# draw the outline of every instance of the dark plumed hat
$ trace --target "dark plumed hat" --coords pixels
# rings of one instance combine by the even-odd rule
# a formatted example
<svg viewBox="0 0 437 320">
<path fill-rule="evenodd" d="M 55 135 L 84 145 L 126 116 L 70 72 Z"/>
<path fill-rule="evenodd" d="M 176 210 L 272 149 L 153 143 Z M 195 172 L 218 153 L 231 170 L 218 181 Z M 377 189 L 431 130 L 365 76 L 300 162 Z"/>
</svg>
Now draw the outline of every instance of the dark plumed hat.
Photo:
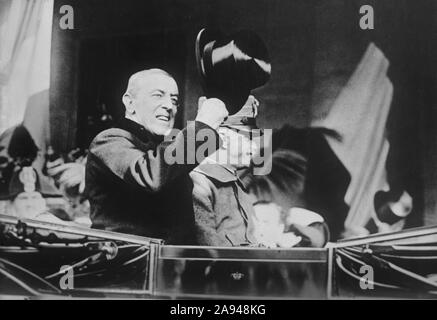
<svg viewBox="0 0 437 320">
<path fill-rule="evenodd" d="M 26 164 L 30 165 L 34 161 L 37 156 L 38 148 L 35 143 L 29 132 L 24 125 L 19 125 L 13 130 L 8 147 L 8 153 L 11 158 L 21 161 L 26 161 Z"/>
</svg>

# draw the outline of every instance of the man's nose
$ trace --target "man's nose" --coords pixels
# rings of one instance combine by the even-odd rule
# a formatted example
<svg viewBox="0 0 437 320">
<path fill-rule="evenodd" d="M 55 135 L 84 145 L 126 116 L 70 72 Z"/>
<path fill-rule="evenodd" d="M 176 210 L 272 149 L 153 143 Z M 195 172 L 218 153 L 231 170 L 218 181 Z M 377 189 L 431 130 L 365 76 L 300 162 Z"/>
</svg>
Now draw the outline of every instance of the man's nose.
<svg viewBox="0 0 437 320">
<path fill-rule="evenodd" d="M 175 111 L 175 107 L 171 98 L 165 98 L 165 99 L 162 104 L 163 108 L 164 108 L 168 111 L 174 112 Z"/>
</svg>

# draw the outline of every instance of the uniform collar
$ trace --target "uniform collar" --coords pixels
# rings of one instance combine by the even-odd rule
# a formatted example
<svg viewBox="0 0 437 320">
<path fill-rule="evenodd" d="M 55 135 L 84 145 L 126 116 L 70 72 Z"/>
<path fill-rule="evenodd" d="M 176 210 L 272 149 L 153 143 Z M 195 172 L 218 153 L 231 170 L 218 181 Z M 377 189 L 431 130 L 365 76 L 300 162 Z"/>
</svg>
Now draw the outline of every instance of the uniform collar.
<svg viewBox="0 0 437 320">
<path fill-rule="evenodd" d="M 226 183 L 235 182 L 245 191 L 247 190 L 245 185 L 240 178 L 237 170 L 231 166 L 214 163 L 206 162 L 208 163 L 203 163 L 198 166 L 193 170 L 205 175 L 212 179 L 213 179 L 222 183 Z"/>
<path fill-rule="evenodd" d="M 213 179 L 223 183 L 226 183 L 239 180 L 237 175 L 236 170 L 229 166 L 215 163 L 202 163 L 194 170 L 203 174 Z"/>
</svg>

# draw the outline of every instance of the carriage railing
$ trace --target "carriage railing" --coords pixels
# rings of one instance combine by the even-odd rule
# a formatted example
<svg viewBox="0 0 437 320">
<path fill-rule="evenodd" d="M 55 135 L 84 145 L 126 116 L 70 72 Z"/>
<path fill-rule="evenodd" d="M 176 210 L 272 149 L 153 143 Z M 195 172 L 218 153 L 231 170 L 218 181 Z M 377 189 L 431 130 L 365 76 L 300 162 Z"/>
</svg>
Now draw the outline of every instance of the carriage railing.
<svg viewBox="0 0 437 320">
<path fill-rule="evenodd" d="M 12 281 L 22 286 L 20 278 L 25 273 L 34 279 L 39 278 L 41 287 L 48 283 L 57 288 L 52 294 L 60 293 L 64 295 L 90 296 L 127 294 L 133 296 L 146 296 L 152 294 L 155 275 L 157 251 L 163 240 L 74 226 L 55 224 L 0 215 L 0 269 L 3 274 L 3 281 Z"/>
<path fill-rule="evenodd" d="M 91 229 L 54 224 L 29 220 L 21 220 L 7 216 L 0 216 L 0 258 L 26 269 L 36 277 L 41 277 L 41 287 L 47 282 L 59 290 L 59 282 L 66 274 L 65 270 L 60 270 L 59 266 L 66 264 L 74 271 L 74 288 L 61 289 L 61 293 L 69 296 L 108 297 L 118 296 L 127 297 L 159 297 L 226 298 L 238 297 L 243 298 L 266 297 L 291 298 L 295 297 L 320 298 L 326 297 L 326 291 L 328 250 L 322 249 L 308 249 L 304 248 L 275 250 L 249 247 L 236 248 L 185 246 L 167 246 L 160 240 Z M 136 274 L 140 276 L 128 277 Z"/>
<path fill-rule="evenodd" d="M 390 233 L 372 235 L 360 238 L 343 240 L 331 245 L 329 249 L 331 251 L 330 278 L 331 287 L 328 298 L 426 298 L 437 299 L 437 227 L 431 226 L 411 229 Z"/>
<path fill-rule="evenodd" d="M 26 289 L 24 293 L 31 296 L 106 297 L 149 298 L 153 297 L 176 298 L 315 298 L 319 299 L 361 297 L 437 297 L 437 227 L 426 227 L 330 243 L 326 248 L 317 249 L 309 248 L 273 249 L 247 247 L 231 248 L 165 245 L 162 240 L 79 227 L 68 226 L 21 219 L 0 215 L 0 281 L 14 281 Z M 60 281 L 70 270 L 74 276 L 74 287 L 61 288 Z M 361 272 L 363 267 L 373 267 L 374 278 L 370 278 Z M 60 266 L 71 268 L 60 270 Z"/>
</svg>

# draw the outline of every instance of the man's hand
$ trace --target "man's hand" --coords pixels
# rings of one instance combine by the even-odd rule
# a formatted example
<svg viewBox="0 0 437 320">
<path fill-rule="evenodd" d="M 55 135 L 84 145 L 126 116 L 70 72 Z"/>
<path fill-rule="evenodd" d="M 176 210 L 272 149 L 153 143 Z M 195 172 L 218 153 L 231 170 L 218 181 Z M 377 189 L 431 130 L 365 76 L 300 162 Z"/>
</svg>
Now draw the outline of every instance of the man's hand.
<svg viewBox="0 0 437 320">
<path fill-rule="evenodd" d="M 206 99 L 206 97 L 200 97 L 199 100 L 198 112 L 195 120 L 206 124 L 216 130 L 220 125 L 228 116 L 228 112 L 225 105 L 220 99 L 214 98 Z"/>
<path fill-rule="evenodd" d="M 49 168 L 47 172 L 49 176 L 53 177 L 61 189 L 66 189 L 74 187 L 79 186 L 79 192 L 82 193 L 85 187 L 85 163 L 86 159 L 79 162 L 66 163 L 56 166 L 52 168 Z"/>
</svg>

